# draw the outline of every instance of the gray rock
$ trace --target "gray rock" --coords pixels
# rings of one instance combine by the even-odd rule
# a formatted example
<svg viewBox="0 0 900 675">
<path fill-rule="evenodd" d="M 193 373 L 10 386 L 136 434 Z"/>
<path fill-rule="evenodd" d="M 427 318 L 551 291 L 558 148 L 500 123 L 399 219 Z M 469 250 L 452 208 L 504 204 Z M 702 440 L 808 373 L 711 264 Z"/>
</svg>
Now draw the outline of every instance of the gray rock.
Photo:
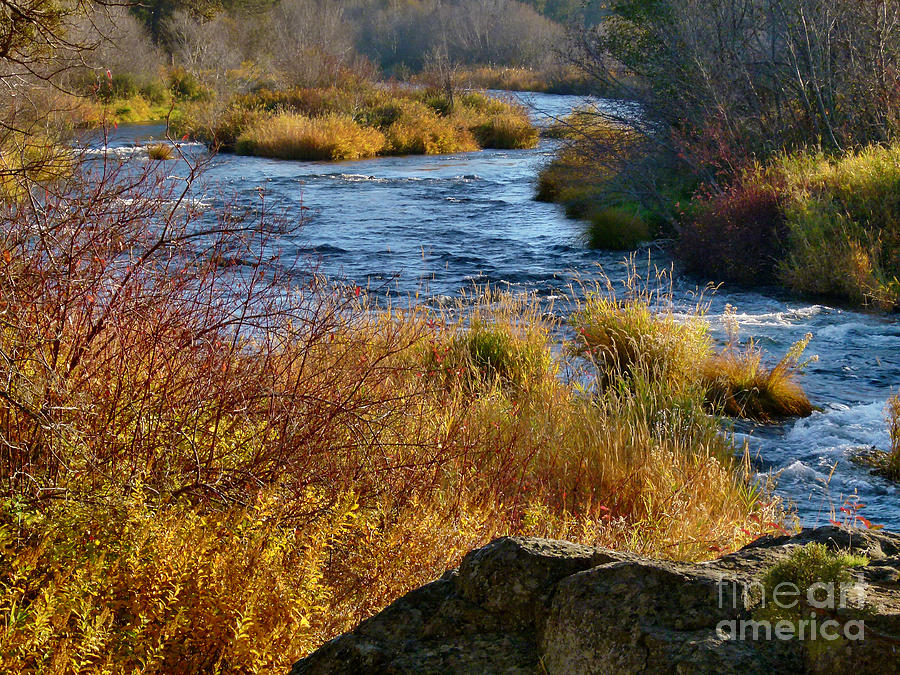
<svg viewBox="0 0 900 675">
<path fill-rule="evenodd" d="M 851 532 L 831 527 L 805 531 L 793 537 L 767 537 L 733 554 L 707 563 L 691 564 L 649 560 L 638 556 L 563 542 L 529 538 L 502 538 L 466 555 L 457 571 L 410 593 L 348 633 L 334 639 L 294 665 L 290 675 L 446 673 L 572 674 L 615 673 L 850 673 L 858 675 L 900 672 L 900 536 L 878 532 Z M 722 628 L 752 619 L 753 604 L 745 605 L 743 586 L 760 580 L 768 569 L 796 546 L 819 541 L 833 548 L 867 553 L 873 563 L 861 571 L 866 584 L 868 608 L 862 613 L 834 616 L 839 620 L 864 619 L 865 640 L 842 640 L 818 650 L 799 640 L 756 639 L 732 640 Z"/>
</svg>

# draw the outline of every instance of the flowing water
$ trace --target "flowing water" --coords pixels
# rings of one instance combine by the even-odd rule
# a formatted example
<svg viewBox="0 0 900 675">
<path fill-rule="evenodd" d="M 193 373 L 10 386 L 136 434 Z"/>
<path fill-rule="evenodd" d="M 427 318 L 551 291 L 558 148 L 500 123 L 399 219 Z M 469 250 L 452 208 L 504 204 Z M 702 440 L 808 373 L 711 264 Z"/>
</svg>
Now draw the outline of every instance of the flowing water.
<svg viewBox="0 0 900 675">
<path fill-rule="evenodd" d="M 369 288 L 373 292 L 439 303 L 483 283 L 552 298 L 566 291 L 573 279 L 600 277 L 600 267 L 613 278 L 624 277 L 623 253 L 592 251 L 584 245 L 582 225 L 565 218 L 557 206 L 533 201 L 536 171 L 552 157 L 556 142 L 544 139 L 537 149 L 388 158 L 336 163 L 284 161 L 221 154 L 212 160 L 205 195 L 198 195 L 198 202 L 216 203 L 217 195 L 236 194 L 238 201 L 251 206 L 259 203 L 261 188 L 268 202 L 283 207 L 290 218 L 306 214 L 308 223 L 294 240 L 283 242 L 285 254 L 318 257 L 323 273 Z M 808 418 L 775 426 L 737 425 L 738 434 L 748 439 L 758 471 L 775 473 L 779 493 L 793 501 L 804 525 L 827 524 L 831 507 L 837 509 L 854 493 L 865 506 L 860 513 L 892 530 L 900 530 L 900 498 L 898 487 L 851 460 L 860 449 L 890 447 L 883 407 L 893 387 L 900 387 L 900 316 L 882 317 L 790 298 L 777 290 L 752 291 L 724 286 L 711 299 L 710 319 L 718 326 L 727 303 L 735 307 L 744 338 L 755 337 L 763 348 L 779 356 L 808 331 L 814 335 L 808 353 L 821 357 L 809 366 L 803 382 L 818 411 Z M 164 131 L 158 126 L 121 126 L 96 153 L 141 157 L 140 145 Z M 521 97 L 534 108 L 537 121 L 563 115 L 582 100 L 577 97 L 530 94 Z M 698 281 L 676 277 L 676 294 L 688 298 Z M 663 267 L 670 264 L 664 253 L 654 248 L 637 253 Z M 185 143 L 184 151 L 201 154 L 203 147 Z"/>
</svg>

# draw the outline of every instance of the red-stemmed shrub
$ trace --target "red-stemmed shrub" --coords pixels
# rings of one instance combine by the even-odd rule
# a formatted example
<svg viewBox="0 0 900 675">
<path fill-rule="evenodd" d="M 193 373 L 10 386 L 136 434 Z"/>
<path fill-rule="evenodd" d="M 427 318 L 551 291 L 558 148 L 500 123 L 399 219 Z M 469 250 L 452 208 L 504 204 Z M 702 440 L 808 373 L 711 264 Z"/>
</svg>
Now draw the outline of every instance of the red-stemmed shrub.
<svg viewBox="0 0 900 675">
<path fill-rule="evenodd" d="M 720 194 L 697 200 L 696 206 L 682 224 L 676 253 L 689 272 L 718 280 L 749 284 L 766 283 L 783 251 L 785 221 L 776 190 L 764 183 L 753 180 L 746 180 L 736 184 Z"/>
</svg>

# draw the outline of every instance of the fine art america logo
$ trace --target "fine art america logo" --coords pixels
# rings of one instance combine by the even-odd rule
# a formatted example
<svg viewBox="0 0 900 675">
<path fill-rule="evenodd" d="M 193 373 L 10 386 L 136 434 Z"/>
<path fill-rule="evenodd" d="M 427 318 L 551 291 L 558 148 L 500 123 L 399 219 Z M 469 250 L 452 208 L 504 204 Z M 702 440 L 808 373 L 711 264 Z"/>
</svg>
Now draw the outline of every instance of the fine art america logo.
<svg viewBox="0 0 900 675">
<path fill-rule="evenodd" d="M 830 642 L 840 639 L 860 641 L 865 639 L 865 628 L 863 619 L 846 618 L 847 611 L 862 610 L 866 608 L 866 584 L 858 574 L 852 582 L 817 582 L 804 589 L 791 582 L 781 582 L 767 593 L 761 582 L 746 584 L 732 580 L 721 579 L 718 583 L 718 605 L 720 609 L 737 609 L 740 601 L 745 609 L 753 608 L 752 619 L 721 620 L 715 629 L 720 639 L 740 641 L 747 640 L 822 640 Z"/>
</svg>

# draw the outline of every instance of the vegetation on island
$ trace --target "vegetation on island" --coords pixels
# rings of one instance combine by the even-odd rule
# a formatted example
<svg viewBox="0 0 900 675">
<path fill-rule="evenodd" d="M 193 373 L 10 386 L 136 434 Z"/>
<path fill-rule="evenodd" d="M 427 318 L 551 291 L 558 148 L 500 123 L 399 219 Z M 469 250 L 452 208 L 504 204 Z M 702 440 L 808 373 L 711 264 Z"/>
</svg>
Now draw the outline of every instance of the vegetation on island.
<svg viewBox="0 0 900 675">
<path fill-rule="evenodd" d="M 78 123 L 92 125 L 165 120 L 185 107 L 203 100 L 224 107 L 235 97 L 260 91 L 291 90 L 300 87 L 348 87 L 379 81 L 408 81 L 428 87 L 527 89 L 560 92 L 584 92 L 589 88 L 585 76 L 559 55 L 566 33 L 560 21 L 589 22 L 597 18 L 578 10 L 580 3 L 525 3 L 512 0 L 460 0 L 454 1 L 422 0 L 406 3 L 360 0 L 339 3 L 322 0 L 286 0 L 259 3 L 242 0 L 210 3 L 157 0 L 124 5 L 90 2 L 79 12 L 39 9 L 34 15 L 42 19 L 61 16 L 73 47 L 90 44 L 90 51 L 59 45 L 53 55 L 57 61 L 68 56 L 68 62 L 54 77 L 65 91 L 84 98 L 71 102 Z"/>
<path fill-rule="evenodd" d="M 438 154 L 471 151 L 483 148 L 531 148 L 538 142 L 538 133 L 522 106 L 477 92 L 458 93 L 427 89 L 412 90 L 401 87 L 375 86 L 369 82 L 345 82 L 341 86 L 262 90 L 234 97 L 223 105 L 216 101 L 204 101 L 186 106 L 175 122 L 178 135 L 196 138 L 219 150 L 286 159 L 319 160 L 360 159 L 379 155 Z"/>
<path fill-rule="evenodd" d="M 602 104 L 578 112 L 558 125 L 569 140 L 538 180 L 538 197 L 561 202 L 570 215 L 590 221 L 588 239 L 603 248 L 629 248 L 651 236 L 677 240 L 674 249 L 687 270 L 701 277 L 747 284 L 780 284 L 796 292 L 882 310 L 895 310 L 900 302 L 898 188 L 900 184 L 898 80 L 900 52 L 900 6 L 876 0 L 862 2 L 790 0 L 772 5 L 746 0 L 724 7 L 714 2 L 624 0 L 610 5 L 610 14 L 597 28 L 579 33 L 582 68 L 597 78 L 603 88 L 635 103 L 631 106 Z"/>
</svg>

